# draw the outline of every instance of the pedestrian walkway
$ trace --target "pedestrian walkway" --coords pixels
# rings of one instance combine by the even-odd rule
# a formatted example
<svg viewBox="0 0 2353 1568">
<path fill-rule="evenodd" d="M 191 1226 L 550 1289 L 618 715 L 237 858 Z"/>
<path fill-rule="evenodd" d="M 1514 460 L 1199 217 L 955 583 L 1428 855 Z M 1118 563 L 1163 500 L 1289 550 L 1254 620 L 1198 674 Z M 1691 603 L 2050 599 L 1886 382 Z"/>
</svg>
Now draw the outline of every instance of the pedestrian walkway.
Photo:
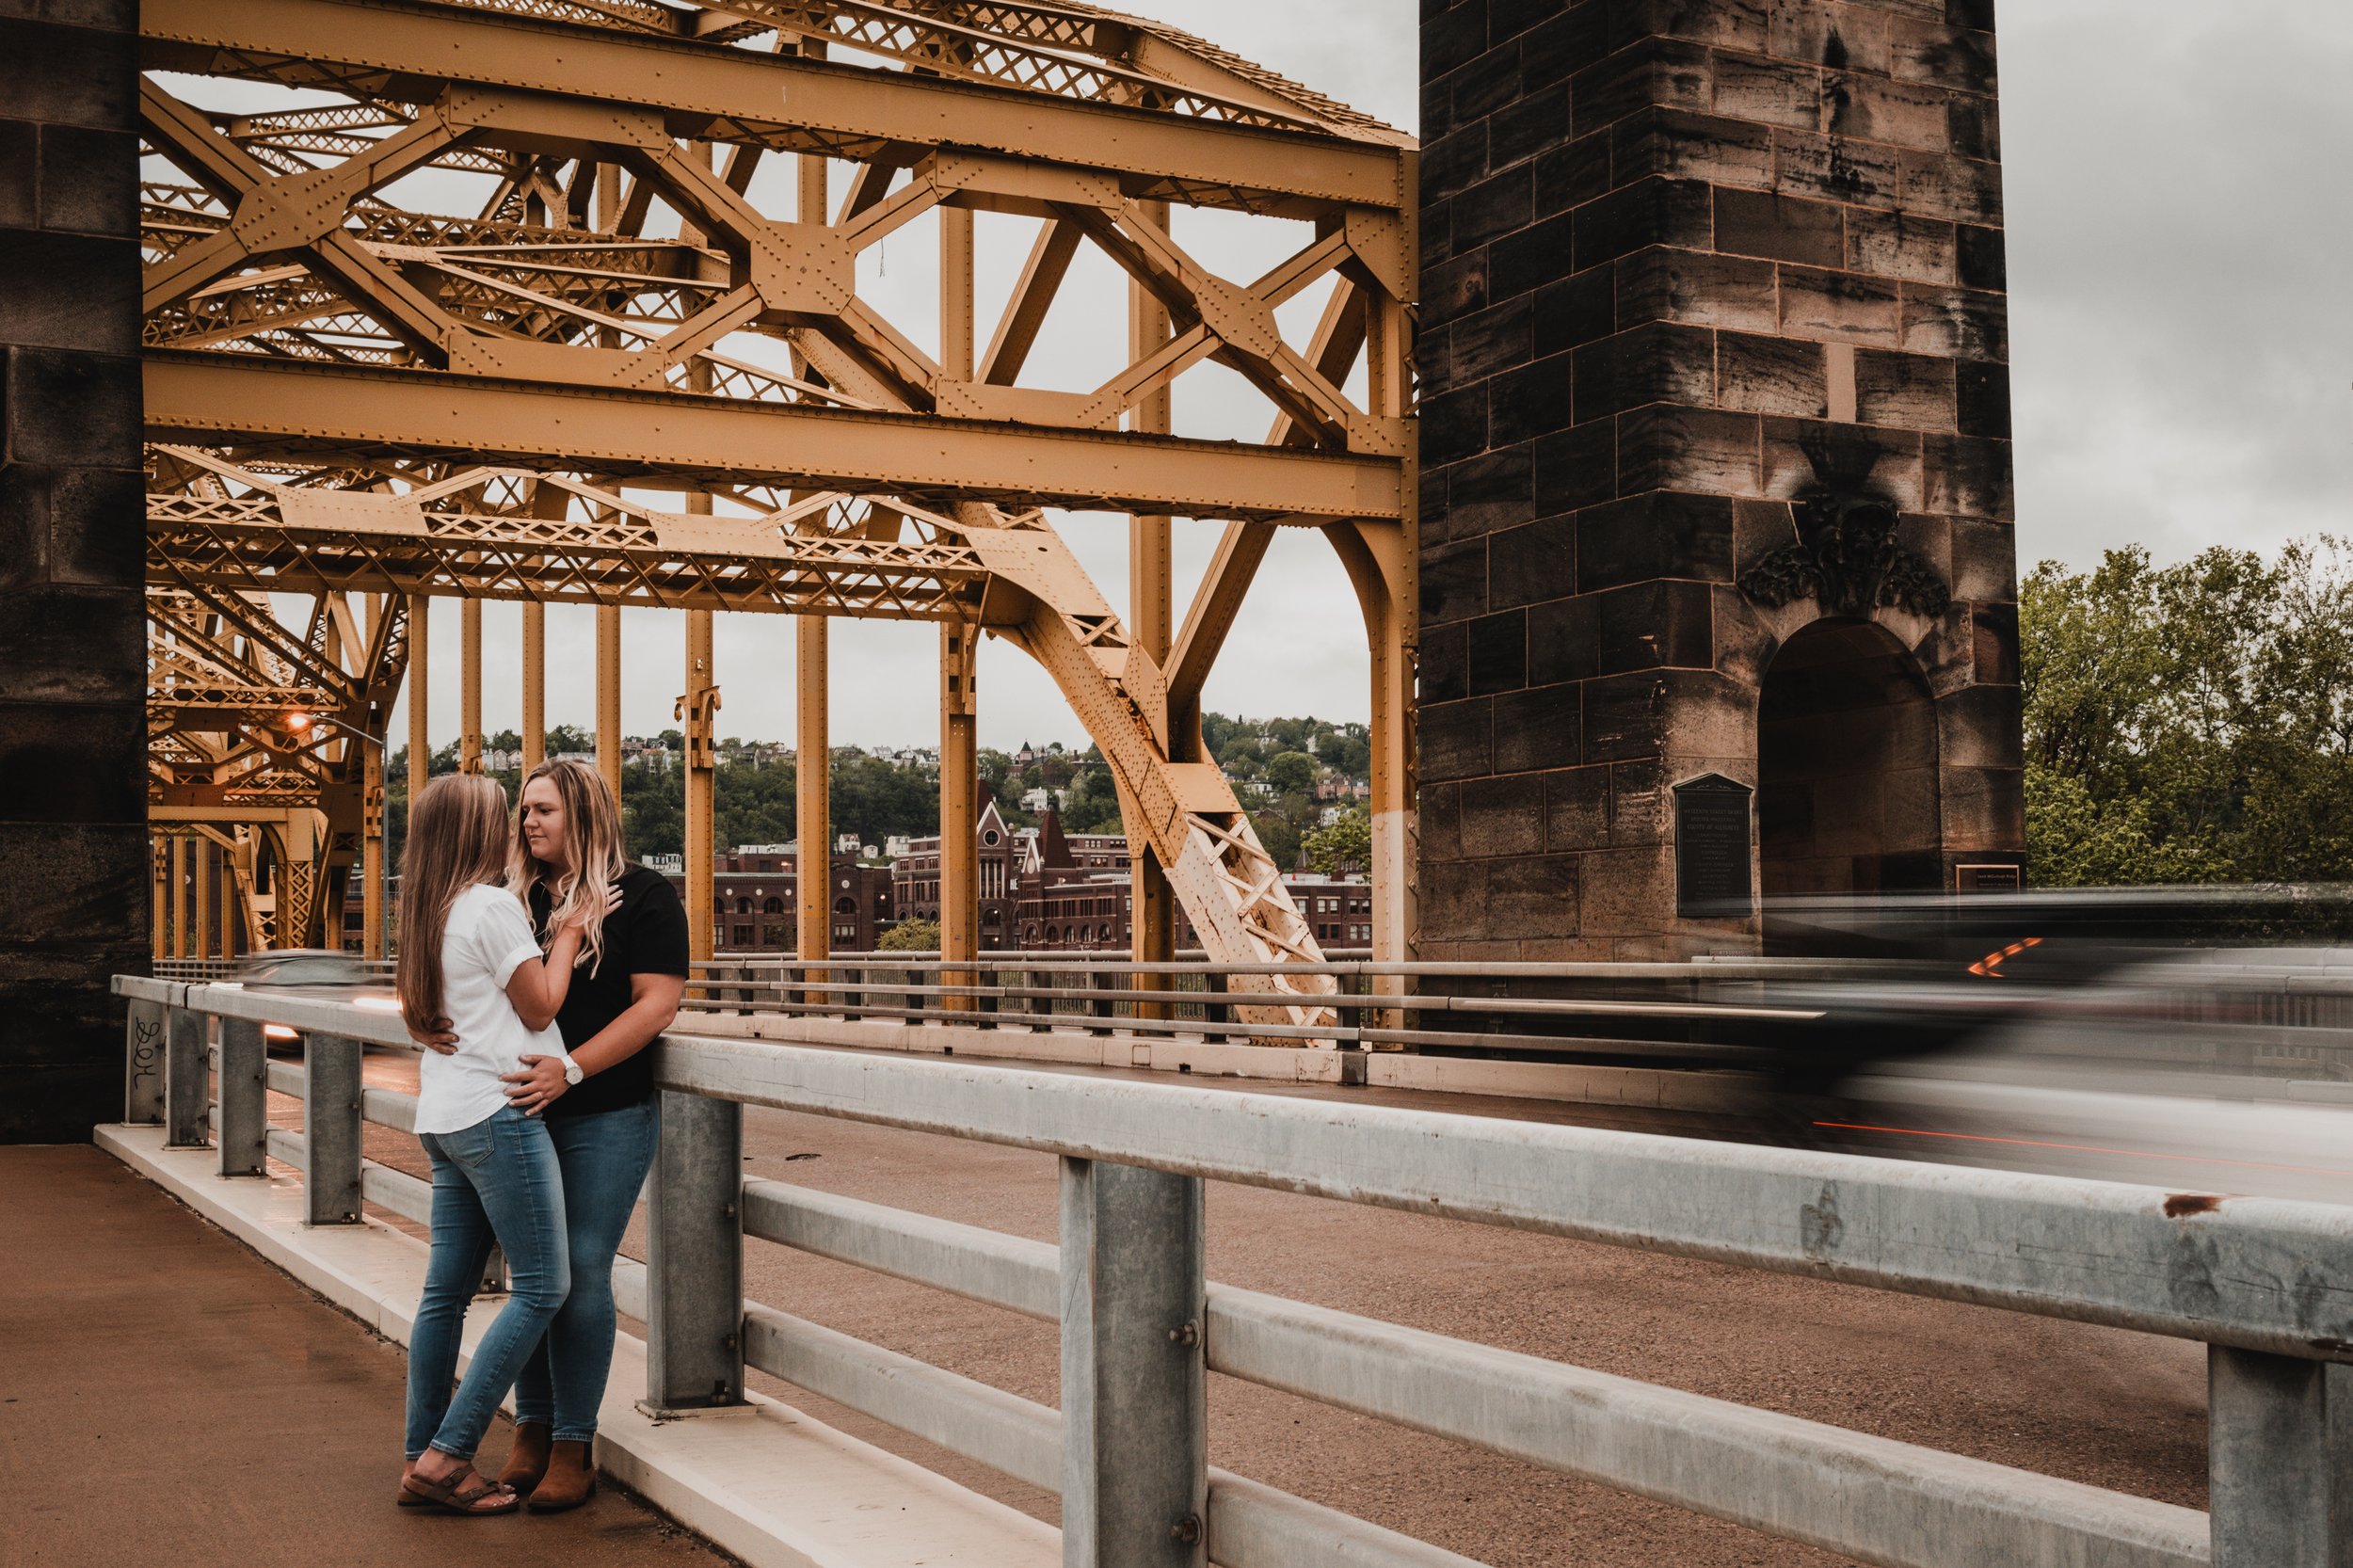
<svg viewBox="0 0 2353 1568">
<path fill-rule="evenodd" d="M 499 1568 L 713 1568 L 726 1560 L 633 1498 L 609 1488 L 575 1513 L 472 1521 L 394 1507 L 407 1363 L 402 1352 L 324 1303 L 95 1146 L 0 1147 L 0 1564 L 8 1568 L 122 1568 L 310 1563 L 356 1568 L 497 1564 Z M 503 1417 L 486 1448 L 486 1464 L 503 1456 L 511 1430 Z"/>
</svg>

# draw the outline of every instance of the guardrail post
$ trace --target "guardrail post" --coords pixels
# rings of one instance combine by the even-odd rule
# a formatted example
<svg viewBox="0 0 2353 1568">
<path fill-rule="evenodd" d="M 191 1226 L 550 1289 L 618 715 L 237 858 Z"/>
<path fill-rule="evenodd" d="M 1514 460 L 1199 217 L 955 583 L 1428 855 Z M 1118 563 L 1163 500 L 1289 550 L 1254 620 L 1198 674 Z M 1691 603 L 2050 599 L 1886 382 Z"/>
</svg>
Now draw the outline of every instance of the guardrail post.
<svg viewBox="0 0 2353 1568">
<path fill-rule="evenodd" d="M 216 1133 L 219 1155 L 218 1173 L 222 1177 L 264 1176 L 266 1169 L 266 1048 L 262 1024 L 243 1018 L 222 1018 L 219 1031 L 218 1088 L 219 1113 Z"/>
<path fill-rule="evenodd" d="M 1202 1327 L 1205 1312 L 1202 1182 L 1194 1178 L 1107 1162 L 1064 1158 L 1061 1163 L 1061 1379 L 1064 1431 L 1063 1544 L 1064 1568 L 1202 1568 L 1206 1561 L 1206 1391 Z"/>
<path fill-rule="evenodd" d="M 124 1122 L 136 1125 L 160 1124 L 164 1118 L 164 1062 L 166 1016 L 162 1002 L 134 999 L 128 1002 L 125 1041 L 125 1085 Z"/>
<path fill-rule="evenodd" d="M 743 1403 L 741 1182 L 742 1108 L 734 1102 L 664 1090 L 659 1096 L 660 1131 L 649 1201 L 648 1381 L 646 1406 L 658 1412 Z"/>
<path fill-rule="evenodd" d="M 207 1145 L 209 1063 L 207 1057 L 208 1016 L 186 1008 L 173 1007 L 167 1011 L 164 1087 L 164 1107 L 168 1148 L 196 1148 Z"/>
<path fill-rule="evenodd" d="M 333 1034 L 308 1032 L 303 1035 L 305 1096 L 304 1114 L 306 1224 L 314 1225 L 357 1224 L 360 1218 L 362 1052 L 360 1041 Z"/>
<path fill-rule="evenodd" d="M 2214 1346 L 2209 1347 L 2209 1505 L 2212 1523 L 2212 1568 L 2342 1568 L 2343 1558 L 2331 1537 L 2336 1447 L 2330 1442 L 2329 1368 L 2321 1362 Z"/>
</svg>

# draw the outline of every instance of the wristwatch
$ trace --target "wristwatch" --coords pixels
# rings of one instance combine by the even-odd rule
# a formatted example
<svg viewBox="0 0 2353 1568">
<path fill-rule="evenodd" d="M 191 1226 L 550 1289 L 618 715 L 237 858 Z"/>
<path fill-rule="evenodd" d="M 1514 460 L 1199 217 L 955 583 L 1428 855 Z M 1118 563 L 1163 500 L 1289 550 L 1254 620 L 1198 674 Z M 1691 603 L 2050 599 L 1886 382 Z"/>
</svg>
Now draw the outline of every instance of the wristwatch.
<svg viewBox="0 0 2353 1568">
<path fill-rule="evenodd" d="M 584 1068 L 568 1053 L 562 1053 L 559 1058 L 562 1064 L 564 1076 L 568 1085 L 577 1085 L 584 1076 Z"/>
</svg>

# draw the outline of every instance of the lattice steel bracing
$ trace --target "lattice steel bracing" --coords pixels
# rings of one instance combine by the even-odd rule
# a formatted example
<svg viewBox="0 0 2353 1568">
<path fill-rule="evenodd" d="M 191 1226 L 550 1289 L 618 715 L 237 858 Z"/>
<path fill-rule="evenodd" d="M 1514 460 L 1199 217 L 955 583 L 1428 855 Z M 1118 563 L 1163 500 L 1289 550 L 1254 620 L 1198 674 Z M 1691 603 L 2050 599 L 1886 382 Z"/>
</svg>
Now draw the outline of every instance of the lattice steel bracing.
<svg viewBox="0 0 2353 1568">
<path fill-rule="evenodd" d="M 297 592 L 323 605 L 430 595 L 923 619 L 1001 636 L 1050 671 L 1117 775 L 1131 820 L 1214 957 L 1314 960 L 1315 938 L 1198 739 L 1198 691 L 1274 527 L 1319 526 L 1337 544 L 1363 598 L 1374 660 L 1380 950 L 1402 957 L 1409 936 L 1412 445 L 1413 143 L 1364 116 L 1173 28 L 1058 0 L 146 0 L 141 15 L 152 571 L 161 607 Z M 1079 567 L 1048 512 L 1064 506 L 1226 521 L 1216 566 L 1176 634 L 1162 578 L 1138 577 L 1135 635 Z M 1078 391 L 1028 384 L 1049 311 L 1096 309 L 1070 280 L 1086 254 L 1127 280 L 1126 363 Z M 1170 386 L 1209 360 L 1234 373 L 1269 406 L 1264 441 L 1207 441 L 1163 434 Z M 940 234 L 939 317 L 892 320 L 860 264 L 920 219 Z M 1289 236 L 1250 278 L 1224 277 L 1181 239 L 1185 208 L 1241 214 Z M 1019 220 L 1028 251 L 992 334 L 978 336 L 971 303 L 973 214 Z M 304 89 L 280 106 L 231 113 L 175 72 Z M 778 161 L 793 166 L 798 200 L 777 210 Z M 1306 999 L 1284 1022 L 1329 1016 Z"/>
</svg>

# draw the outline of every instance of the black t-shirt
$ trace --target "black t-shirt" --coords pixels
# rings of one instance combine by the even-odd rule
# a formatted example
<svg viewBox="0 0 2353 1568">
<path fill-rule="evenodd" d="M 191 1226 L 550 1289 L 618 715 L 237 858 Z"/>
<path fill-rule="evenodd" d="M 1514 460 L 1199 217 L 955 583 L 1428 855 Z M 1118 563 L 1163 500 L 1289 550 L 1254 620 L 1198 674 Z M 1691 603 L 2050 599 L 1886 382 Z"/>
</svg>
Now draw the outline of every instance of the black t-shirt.
<svg viewBox="0 0 2353 1568">
<path fill-rule="evenodd" d="M 567 1051 L 584 1046 L 632 1005 L 632 977 L 637 974 L 689 975 L 688 922 L 680 899 L 664 876 L 641 865 L 629 864 L 619 881 L 623 895 L 620 904 L 603 922 L 603 952 L 595 973 L 576 968 L 557 1021 Z M 547 1108 L 549 1116 L 581 1115 L 619 1109 L 644 1101 L 654 1092 L 648 1052 L 642 1050 L 571 1087 Z M 545 884 L 533 885 L 529 904 L 535 930 L 544 936 L 552 900 Z"/>
</svg>

